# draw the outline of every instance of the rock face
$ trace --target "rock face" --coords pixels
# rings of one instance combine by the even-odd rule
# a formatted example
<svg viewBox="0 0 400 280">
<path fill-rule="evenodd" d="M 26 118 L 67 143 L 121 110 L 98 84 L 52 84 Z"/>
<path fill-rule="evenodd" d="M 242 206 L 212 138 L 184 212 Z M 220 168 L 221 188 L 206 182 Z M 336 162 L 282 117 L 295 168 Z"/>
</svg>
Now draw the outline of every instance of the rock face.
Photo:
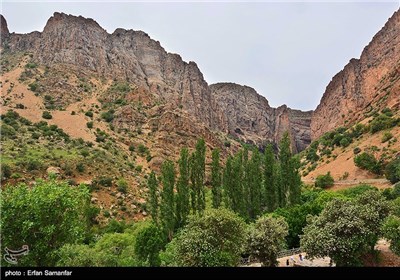
<svg viewBox="0 0 400 280">
<path fill-rule="evenodd" d="M 130 93 L 125 97 L 134 99 L 138 94 L 148 108 L 155 107 L 146 113 L 138 112 L 136 107 L 130 105 L 122 106 L 115 111 L 114 125 L 120 128 L 133 129 L 148 124 L 160 133 L 164 131 L 170 136 L 173 130 L 196 137 L 194 132 L 198 130 L 200 136 L 207 138 L 209 143 L 217 145 L 217 139 L 209 133 L 228 133 L 250 143 L 261 146 L 267 142 L 277 143 L 286 129 L 290 132 L 294 151 L 302 151 L 310 142 L 310 112 L 301 112 L 282 106 L 276 109 L 269 106 L 267 100 L 250 87 L 222 83 L 209 86 L 197 66 L 194 62 L 185 63 L 179 55 L 168 53 L 163 49 L 159 42 L 152 39 L 144 32 L 131 30 L 117 29 L 111 34 L 107 33 L 98 23 L 91 19 L 58 13 L 54 13 L 47 23 L 43 31 L 26 34 L 9 34 L 5 24 L 4 34 L 8 35 L 7 42 L 10 51 L 27 51 L 32 54 L 32 59 L 40 65 L 46 66 L 54 73 L 63 68 L 76 72 L 90 72 L 87 79 L 94 75 L 106 79 L 124 81 L 134 85 L 135 94 Z M 42 90 L 49 93 L 53 90 L 56 98 L 63 95 L 78 94 L 82 89 L 75 90 L 65 79 L 62 83 L 56 80 L 60 76 L 65 76 L 61 72 L 50 79 L 43 80 Z M 154 115 L 159 117 L 150 119 L 145 115 Z M 170 142 L 171 148 L 178 143 Z M 165 136 L 163 143 L 168 144 Z M 154 105 L 161 102 L 162 106 Z"/>
<path fill-rule="evenodd" d="M 311 111 L 305 112 L 290 109 L 285 106 L 274 108 L 270 107 L 267 100 L 256 92 L 253 88 L 232 83 L 219 83 L 210 85 L 213 96 L 226 115 L 228 122 L 228 132 L 236 137 L 248 143 L 263 145 L 269 142 L 278 143 L 285 131 L 289 131 L 292 138 L 292 147 L 296 153 L 302 150 L 311 142 L 310 133 Z"/>
<path fill-rule="evenodd" d="M 328 85 L 319 105 L 314 112 L 311 123 L 311 133 L 312 139 L 316 139 L 324 133 L 337 127 L 347 124 L 351 124 L 364 118 L 366 114 L 374 111 L 378 111 L 386 107 L 395 108 L 400 106 L 399 94 L 400 86 L 400 11 L 396 11 L 384 26 L 373 38 L 367 47 L 365 47 L 361 55 L 360 59 L 351 59 L 344 69 L 334 76 L 332 80 Z"/>
<path fill-rule="evenodd" d="M 7 25 L 7 23 L 4 17 L 2 16 L 4 15 L 0 15 L 0 34 L 1 38 L 4 38 L 9 36 L 9 31 Z"/>
<path fill-rule="evenodd" d="M 225 125 L 226 121 L 223 114 L 216 105 L 211 98 L 211 93 L 202 74 L 194 62 L 185 63 L 179 55 L 168 53 L 162 48 L 159 42 L 152 40 L 146 33 L 139 31 L 117 29 L 110 35 L 92 19 L 67 15 L 63 13 L 54 13 L 53 17 L 49 19 L 42 33 L 36 32 L 22 35 L 13 33 L 9 41 L 10 51 L 29 51 L 33 53 L 35 60 L 41 64 L 51 67 L 60 64 L 70 65 L 92 71 L 102 77 L 115 78 L 133 83 L 142 89 L 146 90 L 148 94 L 157 96 L 174 107 L 181 106 L 186 110 L 211 128 L 226 131 Z"/>
</svg>

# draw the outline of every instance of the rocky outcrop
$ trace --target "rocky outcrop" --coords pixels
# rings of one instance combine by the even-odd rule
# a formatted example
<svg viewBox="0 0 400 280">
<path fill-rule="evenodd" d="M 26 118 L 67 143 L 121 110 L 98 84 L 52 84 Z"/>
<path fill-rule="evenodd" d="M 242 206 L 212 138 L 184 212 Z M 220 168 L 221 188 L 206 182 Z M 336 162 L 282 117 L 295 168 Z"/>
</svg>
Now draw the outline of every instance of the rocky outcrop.
<svg viewBox="0 0 400 280">
<path fill-rule="evenodd" d="M 58 77 L 66 77 L 71 72 L 76 74 L 76 79 L 89 81 L 91 77 L 100 77 L 106 80 L 123 81 L 133 85 L 132 92 L 127 93 L 124 98 L 128 101 L 144 101 L 145 109 L 140 112 L 131 104 L 122 106 L 116 110 L 113 123 L 116 127 L 131 130 L 139 130 L 148 123 L 155 130 L 164 144 L 176 148 L 178 141 L 176 136 L 170 144 L 166 139 L 173 134 L 171 130 L 175 129 L 177 133 L 190 135 L 195 138 L 201 135 L 207 139 L 212 145 L 216 145 L 216 137 L 209 135 L 214 132 L 228 133 L 250 143 L 262 146 L 268 142 L 278 143 L 285 130 L 290 132 L 294 151 L 302 151 L 310 142 L 309 132 L 310 112 L 301 112 L 282 106 L 276 109 L 269 106 L 267 100 L 250 87 L 222 83 L 209 86 L 195 62 L 184 62 L 179 55 L 166 52 L 160 44 L 141 31 L 117 29 L 111 34 L 107 33 L 97 22 L 91 19 L 58 13 L 54 13 L 47 23 L 43 31 L 26 34 L 10 34 L 7 41 L 10 51 L 29 51 L 34 61 L 51 69 L 52 77 L 41 77 L 41 89 L 50 95 L 53 90 L 56 99 L 61 96 L 82 94 L 91 94 L 81 92 L 82 88 L 75 89 L 74 81 L 66 79 L 58 81 Z M 160 125 L 167 122 L 168 126 Z"/>
<path fill-rule="evenodd" d="M 373 111 L 378 111 L 385 107 L 399 107 L 400 75 L 400 11 L 396 11 L 384 26 L 373 38 L 367 47 L 365 47 L 361 55 L 360 59 L 351 59 L 344 69 L 334 76 L 332 80 L 328 85 L 318 106 L 314 112 L 311 123 L 311 130 L 312 138 L 316 139 L 324 133 L 337 127 L 347 124 L 351 124 L 364 118 L 366 113 Z"/>
<path fill-rule="evenodd" d="M 4 40 L 2 39 L 9 36 L 9 31 L 7 25 L 7 23 L 4 17 L 0 13 L 0 33 L 1 39 L 0 41 Z"/>
<path fill-rule="evenodd" d="M 285 131 L 289 131 L 292 138 L 292 146 L 294 151 L 298 152 L 304 149 L 311 141 L 310 134 L 311 111 L 305 112 L 290 109 L 286 106 L 275 108 L 270 107 L 267 100 L 256 92 L 253 88 L 232 83 L 219 83 L 210 85 L 213 97 L 226 115 L 228 122 L 228 132 L 232 135 L 248 143 L 256 144 L 262 146 L 269 142 L 278 143 Z"/>
<path fill-rule="evenodd" d="M 41 33 L 35 32 L 28 34 L 11 34 L 9 41 L 10 51 L 29 51 L 34 54 L 34 59 L 41 64 L 51 67 L 62 64 L 70 65 L 92 71 L 102 77 L 127 81 L 145 89 L 149 95 L 154 95 L 175 107 L 182 107 L 211 128 L 226 131 L 224 115 L 219 109 L 211 97 L 211 93 L 202 74 L 194 62 L 185 63 L 179 55 L 168 53 L 162 48 L 159 42 L 152 39 L 145 33 L 141 31 L 118 29 L 111 34 L 107 33 L 98 23 L 91 19 L 58 13 L 54 13 Z"/>
</svg>

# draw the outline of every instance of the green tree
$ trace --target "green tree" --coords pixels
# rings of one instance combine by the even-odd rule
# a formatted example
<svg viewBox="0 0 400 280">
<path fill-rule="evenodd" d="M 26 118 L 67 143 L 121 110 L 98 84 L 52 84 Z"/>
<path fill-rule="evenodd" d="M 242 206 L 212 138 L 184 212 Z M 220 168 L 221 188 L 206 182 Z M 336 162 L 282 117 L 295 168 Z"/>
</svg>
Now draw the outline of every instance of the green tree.
<svg viewBox="0 0 400 280">
<path fill-rule="evenodd" d="M 177 227 L 180 227 L 186 223 L 187 217 L 190 212 L 190 197 L 189 178 L 190 174 L 189 163 L 189 153 L 187 148 L 182 148 L 179 161 L 179 176 L 177 184 L 176 203 L 176 209 Z"/>
<path fill-rule="evenodd" d="M 382 165 L 373 155 L 366 152 L 364 152 L 354 157 L 354 162 L 357 167 L 370 171 L 376 174 L 381 174 L 382 170 Z"/>
<path fill-rule="evenodd" d="M 396 159 L 387 164 L 386 168 L 385 169 L 385 177 L 393 184 L 399 181 L 400 181 L 400 157 Z"/>
<path fill-rule="evenodd" d="M 252 156 L 247 164 L 249 168 L 247 169 L 248 175 L 248 179 L 243 184 L 247 184 L 248 194 L 248 199 L 249 203 L 247 208 L 249 212 L 250 219 L 254 219 L 260 215 L 261 211 L 262 186 L 262 176 L 261 161 L 262 163 L 260 152 L 255 149 L 252 152 Z"/>
<path fill-rule="evenodd" d="M 260 261 L 263 266 L 275 266 L 278 264 L 277 259 L 277 254 L 284 246 L 285 241 L 285 237 L 288 233 L 288 226 L 285 220 L 281 217 L 274 218 L 270 216 L 263 216 L 256 221 L 250 228 L 247 242 L 250 255 L 254 257 Z"/>
<path fill-rule="evenodd" d="M 385 221 L 382 228 L 382 231 L 385 238 L 390 241 L 390 248 L 395 254 L 400 255 L 400 217 L 392 215 L 390 215 Z"/>
<path fill-rule="evenodd" d="M 279 154 L 280 170 L 280 181 L 278 193 L 279 201 L 279 206 L 283 207 L 287 205 L 292 205 L 298 203 L 300 199 L 300 194 L 301 178 L 298 172 L 299 163 L 297 158 L 293 157 L 292 156 L 290 145 L 290 140 L 288 132 L 285 132 L 279 146 L 280 150 Z"/>
<path fill-rule="evenodd" d="M 2 231 L 2 246 L 15 250 L 20 248 L 24 245 L 29 245 L 29 254 L 23 257 L 19 261 L 19 265 L 26 266 L 54 266 L 57 259 L 55 253 L 60 247 L 66 243 L 73 243 L 82 241 L 87 230 L 88 220 L 85 215 L 89 206 L 89 191 L 86 186 L 82 185 L 72 188 L 65 182 L 59 182 L 54 180 L 46 181 L 40 180 L 31 188 L 24 184 L 19 185 L 14 187 L 10 186 L 5 187 L 0 194 L 1 202 L 1 211 L 2 215 L 0 224 Z"/>
<path fill-rule="evenodd" d="M 275 156 L 273 151 L 273 147 L 270 143 L 265 150 L 263 170 L 264 176 L 263 181 L 264 189 L 264 193 L 263 206 L 266 206 L 267 212 L 271 212 L 275 210 L 277 206 L 277 202 L 276 179 L 276 169 Z"/>
<path fill-rule="evenodd" d="M 315 187 L 324 188 L 330 187 L 334 185 L 334 180 L 329 171 L 327 174 L 323 175 L 318 175 L 315 181 Z"/>
<path fill-rule="evenodd" d="M 236 266 L 239 262 L 242 249 L 242 245 L 245 240 L 245 224 L 242 219 L 230 211 L 222 208 L 205 210 L 204 216 L 190 216 L 188 223 L 166 247 L 166 251 L 161 254 L 162 264 L 166 266 L 181 266 L 200 267 L 223 266 Z"/>
<path fill-rule="evenodd" d="M 220 160 L 220 153 L 219 149 L 214 149 L 212 152 L 212 157 L 211 176 L 212 198 L 212 204 L 213 208 L 219 208 L 221 204 L 222 200 L 222 192 L 221 188 L 222 188 L 221 167 L 219 162 Z"/>
<path fill-rule="evenodd" d="M 174 200 L 174 192 L 175 176 L 175 172 L 174 165 L 172 161 L 166 160 L 168 161 L 164 161 L 161 167 L 161 179 L 163 186 L 161 197 L 160 210 L 160 220 L 162 224 L 163 229 L 168 239 L 168 240 L 172 240 L 175 223 L 175 218 L 174 211 L 175 213 Z"/>
<path fill-rule="evenodd" d="M 245 193 L 243 189 L 243 179 L 244 175 L 243 160 L 243 151 L 239 151 L 235 156 L 232 163 L 232 177 L 231 184 L 232 182 L 231 202 L 231 206 L 233 211 L 237 213 L 242 217 L 245 218 L 247 217 L 246 205 L 247 195 L 246 197 L 247 192 Z"/>
<path fill-rule="evenodd" d="M 159 266 L 161 262 L 160 263 L 159 253 L 163 246 L 164 246 L 164 242 L 163 238 L 162 233 L 159 229 L 155 224 L 149 224 L 148 226 L 141 229 L 138 233 L 136 237 L 135 248 L 135 253 L 142 266 L 149 266 L 153 267 L 155 266 Z"/>
<path fill-rule="evenodd" d="M 361 256 L 370 250 L 373 242 L 378 234 L 380 225 L 385 215 L 386 207 L 379 196 L 373 194 L 369 192 L 352 201 L 335 199 L 328 203 L 324 209 L 318 217 L 314 217 L 309 220 L 308 225 L 304 228 L 300 243 L 302 248 L 306 251 L 309 257 L 323 257 L 328 256 L 335 262 L 337 266 L 352 266 L 361 265 Z M 368 195 L 373 195 L 368 202 Z"/>
<path fill-rule="evenodd" d="M 191 164 L 192 198 L 192 202 L 193 212 L 202 213 L 205 209 L 205 190 L 204 186 L 205 172 L 205 157 L 206 147 L 204 139 L 200 138 L 197 142 L 195 151 L 192 156 Z"/>
<path fill-rule="evenodd" d="M 159 220 L 159 216 L 158 209 L 159 211 L 158 195 L 158 182 L 155 173 L 152 171 L 150 174 L 148 181 L 149 194 L 150 212 L 151 215 L 153 220 L 157 225 Z"/>
</svg>

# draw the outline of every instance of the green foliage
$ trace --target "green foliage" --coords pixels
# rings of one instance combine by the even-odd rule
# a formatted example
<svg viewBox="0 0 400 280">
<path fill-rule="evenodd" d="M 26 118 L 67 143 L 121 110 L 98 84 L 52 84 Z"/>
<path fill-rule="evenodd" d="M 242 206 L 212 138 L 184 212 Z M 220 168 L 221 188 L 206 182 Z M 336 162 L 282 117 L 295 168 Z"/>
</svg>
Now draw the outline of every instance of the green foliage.
<svg viewBox="0 0 400 280">
<path fill-rule="evenodd" d="M 365 152 L 362 153 L 354 157 L 354 162 L 357 167 L 370 171 L 376 174 L 381 174 L 382 170 L 382 165 L 372 154 Z"/>
<path fill-rule="evenodd" d="M 385 169 L 385 177 L 393 184 L 400 181 L 400 157 L 397 158 L 389 163 L 388 163 Z"/>
<path fill-rule="evenodd" d="M 237 266 L 239 262 L 242 249 L 242 245 L 245 240 L 245 224 L 242 219 L 228 210 L 222 208 L 205 210 L 204 216 L 190 216 L 188 223 L 166 247 L 166 251 L 161 253 L 162 265 L 167 266 L 180 266 L 201 267 L 224 266 Z"/>
<path fill-rule="evenodd" d="M 315 187 L 324 188 L 332 187 L 334 184 L 334 180 L 329 171 L 327 174 L 323 175 L 318 175 L 315 181 Z"/>
<path fill-rule="evenodd" d="M 384 134 L 383 134 L 381 142 L 384 143 L 388 141 L 393 138 L 393 134 L 387 131 L 388 132 L 384 132 Z"/>
<path fill-rule="evenodd" d="M 101 114 L 101 118 L 105 120 L 107 122 L 111 122 L 114 118 L 114 110 L 112 109 L 106 112 L 104 112 Z"/>
<path fill-rule="evenodd" d="M 81 162 L 77 164 L 76 167 L 77 171 L 81 173 L 83 173 L 85 171 L 85 167 L 83 163 Z"/>
<path fill-rule="evenodd" d="M 358 196 L 354 201 L 341 200 L 335 199 L 327 204 L 321 214 L 317 217 L 310 218 L 309 224 L 304 229 L 304 235 L 301 236 L 301 246 L 306 252 L 309 257 L 323 257 L 328 256 L 333 259 L 337 266 L 353 266 L 361 265 L 361 256 L 372 249 L 375 244 L 380 233 L 379 227 L 389 212 L 389 206 L 382 196 L 376 191 L 370 191 Z"/>
<path fill-rule="evenodd" d="M 219 149 L 214 149 L 212 152 L 211 176 L 212 198 L 212 207 L 215 208 L 219 208 L 222 202 L 222 181 L 220 161 L 220 153 Z"/>
<path fill-rule="evenodd" d="M 100 176 L 102 177 L 96 178 L 93 180 L 93 184 L 105 187 L 111 187 L 112 185 L 112 180 L 113 182 L 112 178 L 104 176 Z"/>
<path fill-rule="evenodd" d="M 297 158 L 292 156 L 290 145 L 290 141 L 289 134 L 286 132 L 281 140 L 279 148 L 280 148 L 279 156 L 280 168 L 280 187 L 278 192 L 278 196 L 279 204 L 282 207 L 288 205 L 293 205 L 299 202 L 300 196 L 301 177 L 298 171 L 299 163 Z"/>
<path fill-rule="evenodd" d="M 288 233 L 288 225 L 285 220 L 281 217 L 274 218 L 270 216 L 263 216 L 256 221 L 250 228 L 247 240 L 248 251 L 252 257 L 256 258 L 261 262 L 263 266 L 275 266 L 278 264 L 277 260 L 277 256 L 278 252 L 284 248 L 284 243 L 285 237 Z"/>
<path fill-rule="evenodd" d="M 245 198 L 247 201 L 246 210 L 247 208 L 247 217 L 253 220 L 261 214 L 261 201 L 263 192 L 262 187 L 263 173 L 261 167 L 261 156 L 258 150 L 254 149 L 252 152 L 252 157 L 244 163 L 245 167 L 245 179 L 243 182 L 243 187 L 245 191 Z"/>
<path fill-rule="evenodd" d="M 162 233 L 155 224 L 149 224 L 148 226 L 143 228 L 137 233 L 135 247 L 135 253 L 141 266 L 150 266 L 152 267 L 159 266 L 161 263 L 159 256 L 160 251 L 164 245 L 164 241 Z"/>
<path fill-rule="evenodd" d="M 9 165 L 5 164 L 1 164 L 0 168 L 1 170 L 1 180 L 3 180 L 9 178 L 10 178 L 11 174 L 12 174 L 11 167 Z"/>
<path fill-rule="evenodd" d="M 371 191 L 377 190 L 377 188 L 373 186 L 366 184 L 360 184 L 360 185 L 342 190 L 339 191 L 339 193 L 349 198 L 354 198 L 364 193 L 373 190 Z"/>
<path fill-rule="evenodd" d="M 132 143 L 129 147 L 129 151 L 134 152 L 135 151 L 135 147 Z"/>
<path fill-rule="evenodd" d="M 31 69 L 33 69 L 37 67 L 37 64 L 33 62 L 30 62 L 26 64 L 25 67 Z"/>
<path fill-rule="evenodd" d="M 148 148 L 142 144 L 139 144 L 138 148 L 138 152 L 141 154 L 143 154 L 147 152 Z"/>
<path fill-rule="evenodd" d="M 386 239 L 390 241 L 390 249 L 395 253 L 400 256 L 400 217 L 392 215 L 385 220 L 385 221 L 382 227 L 383 234 Z"/>
<path fill-rule="evenodd" d="M 370 131 L 371 133 L 375 133 L 379 131 L 393 127 L 398 123 L 398 120 L 392 118 L 386 114 L 380 114 L 380 115 L 376 117 L 371 121 L 370 126 Z"/>
<path fill-rule="evenodd" d="M 339 143 L 341 147 L 345 148 L 346 147 L 350 145 L 351 141 L 349 138 L 345 137 L 343 137 L 340 141 Z"/>
<path fill-rule="evenodd" d="M 91 118 L 93 117 L 93 112 L 91 111 L 87 111 L 86 113 L 85 111 L 85 116 L 87 116 Z"/>
<path fill-rule="evenodd" d="M 87 128 L 92 129 L 93 127 L 93 121 L 88 122 L 86 124 Z"/>
<path fill-rule="evenodd" d="M 48 111 L 43 111 L 42 116 L 42 118 L 47 119 L 52 119 L 52 116 L 50 112 Z"/>
<path fill-rule="evenodd" d="M 183 148 L 181 151 L 179 161 L 178 160 L 179 168 L 179 176 L 176 188 L 177 189 L 176 196 L 176 226 L 179 227 L 183 226 L 186 222 L 188 216 L 190 212 L 190 195 L 189 178 L 190 180 L 189 152 L 187 148 Z"/>
<path fill-rule="evenodd" d="M 265 201 L 262 206 L 267 209 L 268 212 L 272 212 L 276 209 L 278 205 L 277 196 L 277 167 L 272 145 L 268 144 L 265 150 L 263 170 L 263 182 L 264 188 L 263 201 Z"/>
<path fill-rule="evenodd" d="M 39 86 L 36 82 L 32 82 L 34 83 L 30 83 L 28 86 L 31 91 L 36 92 L 38 90 Z"/>
<path fill-rule="evenodd" d="M 29 248 L 29 254 L 21 258 L 18 265 L 27 266 L 54 266 L 58 258 L 55 253 L 60 247 L 66 243 L 73 243 L 81 241 L 85 234 L 87 227 L 87 220 L 85 216 L 86 210 L 89 204 L 89 193 L 87 188 L 82 185 L 72 188 L 65 182 L 52 181 L 37 181 L 35 185 L 31 188 L 23 184 L 13 187 L 8 185 L 1 193 L 1 212 L 2 246 L 10 248 L 21 248 L 23 244 L 28 244 Z"/>
<path fill-rule="evenodd" d="M 174 165 L 172 161 L 168 160 L 162 163 L 161 170 L 161 179 L 163 187 L 161 195 L 160 212 L 160 219 L 162 226 L 164 232 L 169 241 L 172 240 L 174 228 L 175 228 L 175 214 L 174 216 L 175 210 L 174 192 L 175 176 L 175 170 Z"/>
<path fill-rule="evenodd" d="M 117 182 L 116 184 L 117 186 L 117 190 L 122 193 L 127 193 L 128 184 L 127 182 L 124 178 L 120 178 Z"/>
<path fill-rule="evenodd" d="M 190 164 L 190 177 L 192 189 L 192 209 L 194 213 L 200 213 L 204 211 L 205 207 L 205 190 L 204 186 L 205 176 L 205 155 L 206 147 L 205 142 L 203 138 L 202 138 L 197 141 L 195 150 L 191 157 Z"/>
<path fill-rule="evenodd" d="M 158 218 L 159 220 L 158 214 L 158 210 L 159 206 L 158 201 L 158 192 L 157 194 L 158 188 L 158 182 L 155 174 L 152 170 L 148 179 L 149 197 L 150 209 L 150 213 L 154 222 L 158 225 Z"/>
</svg>

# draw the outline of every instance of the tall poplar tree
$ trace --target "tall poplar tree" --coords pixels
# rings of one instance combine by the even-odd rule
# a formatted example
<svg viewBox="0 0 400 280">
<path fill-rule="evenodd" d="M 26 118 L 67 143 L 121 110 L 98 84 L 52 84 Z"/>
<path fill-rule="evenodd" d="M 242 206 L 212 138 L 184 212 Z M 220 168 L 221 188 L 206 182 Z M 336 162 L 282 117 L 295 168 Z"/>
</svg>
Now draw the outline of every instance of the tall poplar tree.
<svg viewBox="0 0 400 280">
<path fill-rule="evenodd" d="M 205 157 L 206 147 L 204 139 L 200 138 L 197 142 L 195 151 L 191 158 L 191 174 L 192 192 L 193 190 L 192 199 L 192 207 L 194 213 L 202 213 L 205 209 L 205 189 L 204 185 L 205 173 Z"/>
<path fill-rule="evenodd" d="M 269 212 L 274 211 L 277 207 L 277 201 L 276 178 L 276 162 L 274 153 L 273 148 L 271 144 L 266 147 L 264 156 L 263 175 L 263 191 L 264 193 L 262 206 Z"/>
<path fill-rule="evenodd" d="M 158 210 L 159 206 L 158 201 L 158 182 L 155 173 L 152 171 L 150 174 L 148 181 L 149 195 L 150 213 L 155 224 L 158 224 L 159 219 L 158 214 Z"/>
<path fill-rule="evenodd" d="M 164 161 L 161 167 L 161 179 L 163 186 L 161 198 L 161 206 L 160 219 L 165 234 L 169 241 L 172 240 L 175 224 L 175 220 L 174 209 L 175 211 L 174 202 L 174 194 L 175 174 L 174 165 L 172 161 L 166 160 L 168 161 Z"/>
<path fill-rule="evenodd" d="M 222 189 L 221 191 L 222 185 L 221 187 L 222 181 L 221 174 L 220 157 L 220 153 L 219 149 L 214 149 L 212 152 L 212 157 L 211 176 L 212 198 L 212 204 L 213 208 L 219 208 L 221 204 L 222 200 Z"/>
<path fill-rule="evenodd" d="M 189 181 L 190 173 L 189 164 L 189 153 L 187 148 L 183 148 L 180 154 L 180 158 L 178 162 L 179 166 L 179 176 L 177 184 L 176 203 L 176 218 L 177 222 L 176 227 L 180 227 L 184 225 L 190 212 L 190 194 Z"/>
</svg>

